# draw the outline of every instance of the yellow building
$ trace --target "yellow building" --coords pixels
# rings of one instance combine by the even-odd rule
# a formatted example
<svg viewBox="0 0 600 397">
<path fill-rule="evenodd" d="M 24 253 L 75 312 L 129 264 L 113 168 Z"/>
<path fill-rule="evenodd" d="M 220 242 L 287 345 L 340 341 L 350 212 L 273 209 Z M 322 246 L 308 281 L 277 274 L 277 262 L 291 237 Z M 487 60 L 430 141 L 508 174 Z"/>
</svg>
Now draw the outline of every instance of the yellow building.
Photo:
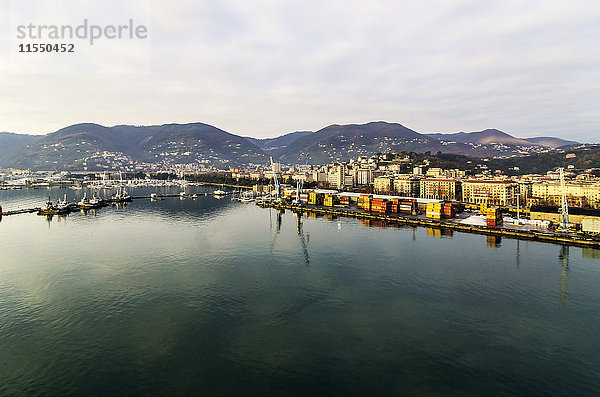
<svg viewBox="0 0 600 397">
<path fill-rule="evenodd" d="M 446 200 L 453 201 L 461 201 L 461 183 L 456 179 L 449 179 L 427 178 L 420 181 L 420 197 L 428 199 Z"/>
<path fill-rule="evenodd" d="M 578 207 L 584 207 L 600 209 L 600 182 L 568 182 L 565 186 L 567 199 L 569 206 Z M 534 183 L 531 188 L 531 198 L 533 202 L 546 205 L 560 205 L 562 193 L 561 184 L 557 181 L 544 181 L 546 182 Z"/>
<path fill-rule="evenodd" d="M 393 180 L 393 189 L 395 193 L 401 196 L 408 197 L 419 197 L 420 189 L 420 179 L 408 174 L 403 175 L 396 175 Z"/>
<path fill-rule="evenodd" d="M 494 205 L 492 206 L 505 206 L 516 205 L 517 195 L 519 191 L 519 188 L 517 183 L 510 181 L 480 180 L 468 180 L 462 182 L 462 200 L 468 203 Z"/>
<path fill-rule="evenodd" d="M 374 178 L 373 183 L 375 192 L 380 193 L 388 193 L 390 192 L 393 185 L 393 181 L 391 177 L 389 176 L 380 176 L 382 177 L 378 177 Z"/>
</svg>

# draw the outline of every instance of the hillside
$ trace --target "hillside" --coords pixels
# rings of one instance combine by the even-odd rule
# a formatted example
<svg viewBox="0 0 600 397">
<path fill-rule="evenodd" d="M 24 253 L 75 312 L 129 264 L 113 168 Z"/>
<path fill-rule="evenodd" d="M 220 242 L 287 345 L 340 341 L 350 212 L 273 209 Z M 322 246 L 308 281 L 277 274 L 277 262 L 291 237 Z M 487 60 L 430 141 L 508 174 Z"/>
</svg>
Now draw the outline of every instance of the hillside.
<svg viewBox="0 0 600 397">
<path fill-rule="evenodd" d="M 248 140 L 254 144 L 262 150 L 267 154 L 272 156 L 277 157 L 292 143 L 298 139 L 313 134 L 313 131 L 297 131 L 295 132 L 289 133 L 278 137 L 272 138 L 259 139 L 250 137 L 244 137 Z"/>
<path fill-rule="evenodd" d="M 310 153 L 309 161 L 313 164 L 347 161 L 362 156 L 370 156 L 378 153 L 417 152 L 443 153 L 492 158 L 520 156 L 552 150 L 540 144 L 555 147 L 574 142 L 549 137 L 519 139 L 499 130 L 491 129 L 477 132 L 449 134 L 421 134 L 400 124 L 380 121 L 363 124 L 331 125 L 315 132 L 303 131 L 294 132 L 274 138 L 262 139 L 243 137 L 229 133 L 207 124 L 200 123 L 139 126 L 122 125 L 111 127 L 90 123 L 73 125 L 44 136 L 32 136 L 0 133 L 0 166 L 26 169 L 89 170 L 120 169 L 132 169 L 140 163 L 162 165 L 185 164 L 199 166 L 226 168 L 231 165 L 267 164 L 269 155 L 289 165 L 303 162 L 306 153 Z"/>
<path fill-rule="evenodd" d="M 586 170 L 593 169 L 592 174 L 600 176 L 600 145 L 588 145 L 566 150 L 551 151 L 544 153 L 537 153 L 525 156 L 498 159 L 475 157 L 449 153 L 430 154 L 401 152 L 396 156 L 410 158 L 410 162 L 406 172 L 411 172 L 411 164 L 423 163 L 426 159 L 431 167 L 438 167 L 448 169 L 455 169 L 468 170 L 470 175 L 482 172 L 481 166 L 485 166 L 490 173 L 499 170 L 508 175 L 539 174 L 544 174 L 562 167 L 568 170 L 570 166 L 575 170 Z"/>
<path fill-rule="evenodd" d="M 310 153 L 311 163 L 323 163 L 335 161 L 344 161 L 361 156 L 369 156 L 374 154 L 405 151 L 412 152 L 433 152 L 452 153 L 476 156 L 494 156 L 515 153 L 513 149 L 504 147 L 499 148 L 494 145 L 477 144 L 458 142 L 442 142 L 434 137 L 419 133 L 400 124 L 383 122 L 372 122 L 367 124 L 333 125 L 324 128 L 312 134 L 299 138 L 286 147 L 279 158 L 284 162 L 294 163 L 302 157 L 302 153 Z"/>
<path fill-rule="evenodd" d="M 534 173 L 543 174 L 550 170 L 560 167 L 567 168 L 572 165 L 575 169 L 582 170 L 596 168 L 600 168 L 600 146 L 594 145 L 574 149 L 553 151 L 546 153 L 502 159 L 490 159 L 485 163 L 489 169 L 494 170 L 499 169 L 510 175 Z M 517 171 L 513 167 L 518 167 Z"/>
<path fill-rule="evenodd" d="M 7 156 L 14 152 L 23 148 L 37 140 L 42 136 L 20 134 L 16 134 L 12 133 L 2 132 L 0 135 L 0 167 L 5 166 L 5 161 Z"/>
<path fill-rule="evenodd" d="M 579 144 L 578 142 L 552 137 L 537 137 L 533 138 L 523 138 L 527 141 L 533 144 L 542 146 L 550 148 L 556 148 L 564 146 L 575 145 Z"/>
<path fill-rule="evenodd" d="M 489 145 L 492 144 L 501 144 L 513 146 L 528 146 L 535 145 L 550 148 L 554 148 L 567 145 L 577 144 L 577 142 L 564 140 L 559 138 L 547 137 L 542 137 L 522 139 L 513 136 L 497 129 L 485 129 L 487 130 L 472 132 L 464 132 L 444 134 L 441 133 L 425 134 L 429 137 L 448 142 L 452 141 L 455 142 L 481 144 Z"/>
<path fill-rule="evenodd" d="M 7 156 L 5 163 L 15 168 L 48 169 L 108 169 L 116 167 L 128 168 L 135 162 L 182 164 L 200 164 L 222 166 L 229 164 L 245 164 L 255 162 L 265 163 L 266 159 L 264 153 L 254 145 L 243 138 L 226 132 L 206 124 L 194 123 L 192 124 L 172 124 L 157 126 L 125 126 L 106 127 L 96 124 L 79 124 L 67 127 L 45 136 L 26 147 L 16 151 Z"/>
</svg>

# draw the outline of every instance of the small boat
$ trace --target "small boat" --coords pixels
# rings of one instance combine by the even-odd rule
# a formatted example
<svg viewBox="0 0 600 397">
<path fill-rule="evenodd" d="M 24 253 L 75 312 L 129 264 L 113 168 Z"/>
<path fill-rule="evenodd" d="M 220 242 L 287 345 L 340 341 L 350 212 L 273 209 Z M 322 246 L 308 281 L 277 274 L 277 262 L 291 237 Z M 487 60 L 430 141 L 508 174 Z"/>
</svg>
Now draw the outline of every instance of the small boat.
<svg viewBox="0 0 600 397">
<path fill-rule="evenodd" d="M 155 201 L 158 200 L 163 200 L 165 199 L 161 196 L 159 196 L 155 193 L 152 193 L 150 196 L 151 200 Z"/>
<path fill-rule="evenodd" d="M 84 193 L 84 195 L 81 201 L 77 204 L 79 208 L 85 210 L 89 209 L 100 208 L 101 206 L 101 201 L 94 195 L 93 199 L 88 199 L 86 193 Z"/>
<path fill-rule="evenodd" d="M 228 194 L 227 192 L 219 189 L 219 190 L 214 191 L 213 194 L 213 195 L 218 196 L 223 196 Z"/>
<path fill-rule="evenodd" d="M 122 192 L 116 193 L 113 195 L 110 201 L 116 203 L 131 202 L 132 200 L 131 196 L 124 190 Z"/>
<path fill-rule="evenodd" d="M 54 205 L 49 197 L 45 208 L 41 208 L 38 212 L 38 215 L 56 215 L 58 214 L 58 210 L 56 206 L 54 206 Z"/>
<path fill-rule="evenodd" d="M 58 210 L 58 214 L 67 214 L 71 212 L 71 206 L 67 201 L 67 196 L 65 193 L 63 200 L 58 200 L 56 206 Z"/>
<path fill-rule="evenodd" d="M 49 197 L 45 208 L 41 208 L 38 212 L 38 215 L 61 215 L 70 213 L 70 208 L 66 200 L 66 194 L 64 202 L 58 201 L 56 205 L 54 205 Z"/>
</svg>

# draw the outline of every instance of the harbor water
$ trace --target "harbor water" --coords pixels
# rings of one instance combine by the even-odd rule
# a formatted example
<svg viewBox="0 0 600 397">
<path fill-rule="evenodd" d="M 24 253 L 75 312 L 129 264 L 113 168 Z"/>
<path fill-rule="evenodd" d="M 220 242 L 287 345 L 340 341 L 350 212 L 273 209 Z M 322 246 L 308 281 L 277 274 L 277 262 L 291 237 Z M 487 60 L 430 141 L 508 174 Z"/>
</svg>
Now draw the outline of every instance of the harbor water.
<svg viewBox="0 0 600 397">
<path fill-rule="evenodd" d="M 0 222 L 0 395 L 450 395 L 595 396 L 600 389 L 600 250 L 459 233 L 361 222 L 357 219 L 299 216 L 202 194 L 196 199 L 135 200 L 131 203 L 48 219 L 34 214 L 4 216 Z M 43 206 L 49 195 L 54 201 L 66 194 L 71 202 L 81 197 L 81 191 L 56 188 L 0 191 L 0 204 L 4 210 Z M 138 188 L 129 194 L 178 193 L 174 188 Z M 193 187 L 187 193 L 212 192 L 210 187 Z"/>
</svg>

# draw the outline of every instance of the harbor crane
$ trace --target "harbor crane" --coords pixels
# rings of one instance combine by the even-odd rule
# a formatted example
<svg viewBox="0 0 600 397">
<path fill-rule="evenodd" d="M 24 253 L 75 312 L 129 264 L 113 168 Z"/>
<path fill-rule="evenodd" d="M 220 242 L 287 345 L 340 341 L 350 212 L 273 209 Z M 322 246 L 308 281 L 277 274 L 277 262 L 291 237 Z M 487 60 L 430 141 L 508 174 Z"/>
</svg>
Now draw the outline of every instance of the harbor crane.
<svg viewBox="0 0 600 397">
<path fill-rule="evenodd" d="M 273 161 L 272 157 L 270 157 L 271 167 L 273 175 L 274 184 L 276 192 L 276 200 L 278 201 L 280 198 L 281 189 L 281 185 L 280 185 L 277 177 L 277 173 L 275 169 L 275 165 Z"/>
<path fill-rule="evenodd" d="M 296 197 L 296 203 L 300 203 L 301 202 L 300 197 L 301 192 L 303 189 L 303 185 L 306 178 L 306 173 L 307 165 L 309 157 L 309 153 L 306 153 L 306 158 L 303 169 L 304 175 L 302 179 L 297 182 Z"/>
<path fill-rule="evenodd" d="M 560 177 L 561 195 L 561 201 L 560 218 L 561 222 L 560 227 L 561 231 L 568 232 L 570 227 L 569 218 L 568 203 L 567 199 L 565 181 L 564 172 L 564 168 L 560 167 L 559 170 Z"/>
</svg>

